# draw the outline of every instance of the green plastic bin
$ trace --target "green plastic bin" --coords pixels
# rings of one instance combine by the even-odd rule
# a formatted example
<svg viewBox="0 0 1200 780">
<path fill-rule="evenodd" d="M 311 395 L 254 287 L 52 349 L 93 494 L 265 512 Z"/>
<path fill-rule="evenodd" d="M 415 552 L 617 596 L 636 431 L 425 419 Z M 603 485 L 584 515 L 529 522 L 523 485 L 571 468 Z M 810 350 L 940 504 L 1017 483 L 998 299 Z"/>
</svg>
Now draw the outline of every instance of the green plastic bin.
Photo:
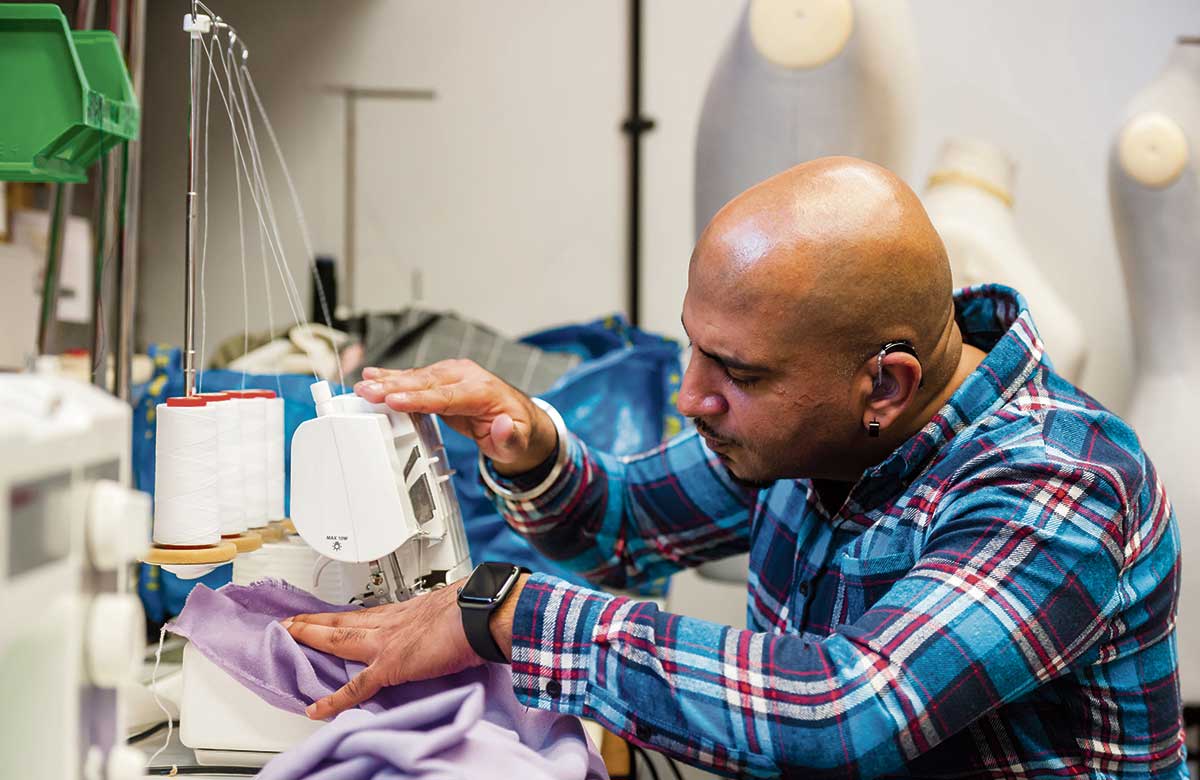
<svg viewBox="0 0 1200 780">
<path fill-rule="evenodd" d="M 137 138 L 140 112 L 115 35 L 107 31 L 70 31 L 61 9 L 53 4 L 0 3 L 0 180 L 18 181 L 85 182 L 87 169 L 106 151 L 120 142 Z"/>
</svg>

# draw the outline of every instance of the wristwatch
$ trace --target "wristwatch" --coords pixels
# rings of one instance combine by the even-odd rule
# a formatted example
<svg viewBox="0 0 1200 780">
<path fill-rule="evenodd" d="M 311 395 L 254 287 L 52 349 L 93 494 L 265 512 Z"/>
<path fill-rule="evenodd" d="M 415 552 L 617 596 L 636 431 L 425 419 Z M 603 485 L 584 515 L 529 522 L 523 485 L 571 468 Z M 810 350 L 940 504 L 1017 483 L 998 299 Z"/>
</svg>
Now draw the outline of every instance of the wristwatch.
<svg viewBox="0 0 1200 780">
<path fill-rule="evenodd" d="M 484 562 L 476 566 L 464 585 L 459 589 L 457 601 L 462 617 L 464 630 L 469 644 L 476 653 L 485 660 L 500 663 L 510 663 L 495 641 L 489 626 L 490 615 L 509 595 L 522 573 L 530 573 L 530 569 L 503 562 Z"/>
</svg>

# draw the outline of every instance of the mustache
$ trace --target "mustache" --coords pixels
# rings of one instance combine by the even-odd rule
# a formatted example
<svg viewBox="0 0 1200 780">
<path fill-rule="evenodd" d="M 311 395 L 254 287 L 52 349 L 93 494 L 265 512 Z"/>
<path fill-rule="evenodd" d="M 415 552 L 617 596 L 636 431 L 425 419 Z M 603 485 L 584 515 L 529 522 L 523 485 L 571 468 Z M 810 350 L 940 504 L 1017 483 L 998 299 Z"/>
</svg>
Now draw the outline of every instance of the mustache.
<svg viewBox="0 0 1200 780">
<path fill-rule="evenodd" d="M 719 434 L 714 430 L 701 418 L 691 418 L 695 427 L 709 438 L 723 444 L 737 444 L 735 440 L 724 437 Z"/>
</svg>

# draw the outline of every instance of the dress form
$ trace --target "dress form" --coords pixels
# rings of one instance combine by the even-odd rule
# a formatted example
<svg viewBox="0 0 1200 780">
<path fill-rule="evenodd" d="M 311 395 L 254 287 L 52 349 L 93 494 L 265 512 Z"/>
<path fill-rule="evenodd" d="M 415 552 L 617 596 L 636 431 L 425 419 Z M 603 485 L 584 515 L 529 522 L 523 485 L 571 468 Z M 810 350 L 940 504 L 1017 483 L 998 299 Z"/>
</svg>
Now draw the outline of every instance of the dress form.
<svg viewBox="0 0 1200 780">
<path fill-rule="evenodd" d="M 700 118 L 695 163 L 694 225 L 697 236 L 724 203 L 752 185 L 801 162 L 826 155 L 846 154 L 877 162 L 905 177 L 915 136 L 917 61 L 915 35 L 907 0 L 750 0 L 711 78 Z"/>
<path fill-rule="evenodd" d="M 979 140 L 958 138 L 949 140 L 944 144 L 926 189 L 924 204 L 948 251 L 955 287 L 995 282 L 1014 287 L 1025 297 L 1048 354 L 1059 373 L 1074 383 L 1079 383 L 1086 360 L 1086 347 L 1082 325 L 1041 271 L 1019 236 L 1012 211 L 1012 196 L 1015 164 L 1000 148 Z"/>
<path fill-rule="evenodd" d="M 1129 103 L 1120 133 L 1114 142 L 1109 163 L 1109 193 L 1116 239 L 1128 287 L 1134 336 L 1134 385 L 1128 419 L 1156 467 L 1179 519 L 1184 566 L 1192 567 L 1200 560 L 1200 493 L 1194 437 L 1189 428 L 1195 417 L 1195 402 L 1200 386 L 1200 119 L 1200 38 L 1183 38 L 1174 46 L 1165 69 Z M 1189 613 L 1194 602 L 1187 597 L 1200 591 L 1196 577 L 1184 573 L 1178 623 L 1179 663 L 1183 700 L 1190 704 L 1200 703 L 1200 624 Z"/>
</svg>

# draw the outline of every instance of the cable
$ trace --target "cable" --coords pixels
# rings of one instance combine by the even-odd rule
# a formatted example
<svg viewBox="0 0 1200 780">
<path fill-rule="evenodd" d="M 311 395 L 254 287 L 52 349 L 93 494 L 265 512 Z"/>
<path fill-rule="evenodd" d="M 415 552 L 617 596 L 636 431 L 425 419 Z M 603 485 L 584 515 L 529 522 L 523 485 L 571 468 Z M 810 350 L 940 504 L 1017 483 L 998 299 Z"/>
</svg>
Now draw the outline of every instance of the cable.
<svg viewBox="0 0 1200 780">
<path fill-rule="evenodd" d="M 170 720 L 165 720 L 127 737 L 126 742 L 132 744 L 147 738 L 159 732 L 168 727 Z"/>
<path fill-rule="evenodd" d="M 213 765 L 209 766 L 201 765 L 173 765 L 169 766 L 150 766 L 145 769 L 146 775 L 159 776 L 196 775 L 236 775 L 255 776 L 261 771 L 261 767 L 231 766 Z"/>
<path fill-rule="evenodd" d="M 682 774 L 676 762 L 670 757 L 664 754 L 663 757 L 676 780 L 683 780 Z"/>
</svg>

